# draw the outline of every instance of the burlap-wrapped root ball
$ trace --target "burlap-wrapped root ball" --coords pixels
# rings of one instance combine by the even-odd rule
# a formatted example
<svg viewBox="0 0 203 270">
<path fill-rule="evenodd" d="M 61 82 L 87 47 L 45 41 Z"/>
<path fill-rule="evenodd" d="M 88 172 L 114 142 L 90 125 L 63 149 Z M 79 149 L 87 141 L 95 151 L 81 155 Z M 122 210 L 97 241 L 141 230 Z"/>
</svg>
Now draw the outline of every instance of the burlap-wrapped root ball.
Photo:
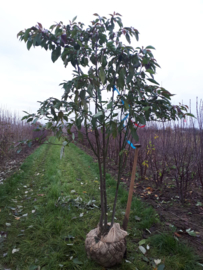
<svg viewBox="0 0 203 270">
<path fill-rule="evenodd" d="M 118 223 L 114 223 L 114 224 L 105 237 L 101 236 L 101 239 L 98 239 L 99 231 L 99 227 L 96 228 L 92 230 L 87 234 L 85 242 L 85 246 L 88 258 L 90 258 L 97 262 L 99 264 L 105 267 L 110 267 L 121 263 L 126 249 L 126 242 L 125 238 L 127 234 L 127 232 L 121 229 L 119 224 Z"/>
</svg>

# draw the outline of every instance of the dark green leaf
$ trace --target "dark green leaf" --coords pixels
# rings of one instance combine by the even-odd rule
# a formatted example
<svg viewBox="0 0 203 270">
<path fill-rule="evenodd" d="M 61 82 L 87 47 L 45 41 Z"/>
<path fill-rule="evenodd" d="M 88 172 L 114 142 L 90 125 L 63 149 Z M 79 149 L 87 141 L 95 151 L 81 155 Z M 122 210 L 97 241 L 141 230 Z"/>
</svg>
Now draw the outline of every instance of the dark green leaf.
<svg viewBox="0 0 203 270">
<path fill-rule="evenodd" d="M 34 37 L 33 41 L 33 45 L 35 46 L 39 46 L 41 44 L 42 40 L 41 37 L 42 39 L 42 34 L 38 34 Z"/>
<path fill-rule="evenodd" d="M 103 67 L 100 67 L 100 69 L 99 76 L 103 84 L 105 83 L 105 79 L 106 77 Z"/>
<path fill-rule="evenodd" d="M 111 109 L 112 107 L 112 100 L 109 104 L 108 102 L 107 109 Z"/>
<path fill-rule="evenodd" d="M 58 120 L 59 120 L 63 118 L 63 112 L 61 110 L 58 114 Z"/>
<path fill-rule="evenodd" d="M 193 117 L 196 117 L 192 114 L 190 113 L 185 113 L 185 115 Z"/>
<path fill-rule="evenodd" d="M 34 119 L 32 118 L 31 118 L 26 121 L 29 122 L 30 122 Z"/>
<path fill-rule="evenodd" d="M 67 115 L 63 115 L 63 119 L 66 121 L 68 121 L 68 119 Z"/>
<path fill-rule="evenodd" d="M 48 48 L 48 44 L 47 46 L 46 40 L 43 40 L 41 43 L 41 47 L 43 47 L 46 51 Z"/>
<path fill-rule="evenodd" d="M 102 101 L 101 90 L 99 88 L 97 92 L 98 97 L 100 104 Z"/>
<path fill-rule="evenodd" d="M 57 37 L 62 35 L 62 28 L 61 30 L 58 26 L 55 30 L 55 34 Z"/>
<path fill-rule="evenodd" d="M 155 74 L 155 72 L 153 70 L 149 69 L 148 69 L 145 71 L 151 74 Z"/>
<path fill-rule="evenodd" d="M 72 24 L 77 18 L 77 16 L 75 16 L 72 21 Z"/>
<path fill-rule="evenodd" d="M 116 21 L 117 21 L 118 25 L 121 27 L 123 27 L 123 25 L 121 20 L 122 19 L 118 17 Z"/>
<path fill-rule="evenodd" d="M 107 59 L 105 55 L 102 59 L 102 67 L 105 67 L 107 64 Z"/>
<path fill-rule="evenodd" d="M 51 58 L 54 63 L 59 57 L 61 53 L 61 47 L 60 46 L 56 46 L 58 47 L 54 50 L 52 52 Z"/>
<path fill-rule="evenodd" d="M 69 50 L 66 48 L 65 48 L 61 56 L 62 60 L 64 61 L 65 60 L 67 55 L 69 54 Z"/>
<path fill-rule="evenodd" d="M 139 140 L 139 136 L 138 136 L 136 128 L 132 127 L 134 128 L 131 128 L 131 134 L 135 141 L 138 142 Z"/>
<path fill-rule="evenodd" d="M 52 128 L 52 122 L 48 122 L 46 125 L 46 127 L 48 130 L 51 126 Z"/>
<path fill-rule="evenodd" d="M 71 63 L 74 68 L 75 68 L 75 66 L 77 63 L 75 59 L 71 59 Z"/>
<path fill-rule="evenodd" d="M 160 65 L 158 65 L 158 64 L 154 62 L 154 65 L 158 66 L 160 69 Z"/>
<path fill-rule="evenodd" d="M 29 50 L 31 47 L 33 43 L 32 39 L 31 41 L 28 41 L 27 44 L 27 49 Z"/>
<path fill-rule="evenodd" d="M 82 119 L 81 118 L 77 118 L 75 123 L 78 129 L 80 130 L 81 129 L 81 125 Z"/>
<path fill-rule="evenodd" d="M 137 41 L 139 41 L 139 34 L 140 33 L 136 32 L 134 34 L 136 38 Z"/>
<path fill-rule="evenodd" d="M 88 65 L 88 59 L 84 57 L 83 56 L 81 63 L 81 65 L 86 66 Z"/>
<path fill-rule="evenodd" d="M 93 131 L 96 127 L 96 118 L 94 117 L 92 117 L 91 122 L 93 129 Z"/>
<path fill-rule="evenodd" d="M 53 30 L 56 26 L 57 25 L 51 25 L 49 29 Z"/>
<path fill-rule="evenodd" d="M 57 121 L 57 117 L 55 111 L 53 107 L 51 107 L 51 113 L 54 117 L 54 120 Z"/>
<path fill-rule="evenodd" d="M 85 98 L 86 91 L 85 90 L 81 90 L 80 95 L 81 100 L 84 100 Z"/>
<path fill-rule="evenodd" d="M 20 37 L 23 33 L 23 31 L 20 31 L 17 35 L 17 39 L 19 35 Z"/>
<path fill-rule="evenodd" d="M 40 118 L 36 117 L 33 122 L 32 124 L 35 124 L 38 120 Z"/>
<path fill-rule="evenodd" d="M 136 121 L 140 124 L 141 124 L 145 125 L 146 123 L 145 118 L 141 115 L 140 115 L 136 117 Z"/>
<path fill-rule="evenodd" d="M 94 115 L 93 116 L 94 118 L 98 118 L 99 116 L 103 115 L 102 111 L 101 111 L 99 112 L 98 112 Z"/>
<path fill-rule="evenodd" d="M 129 70 L 129 74 L 131 78 L 132 79 L 135 73 L 134 68 L 133 66 L 130 66 Z"/>
<path fill-rule="evenodd" d="M 155 48 L 154 47 L 149 45 L 149 46 L 146 47 L 146 49 L 154 49 L 155 51 Z"/>
<path fill-rule="evenodd" d="M 148 64 L 149 60 L 147 58 L 143 58 L 142 63 L 144 65 Z"/>
<path fill-rule="evenodd" d="M 80 46 L 77 42 L 74 46 L 75 51 L 76 50 L 79 50 L 80 48 Z"/>
<path fill-rule="evenodd" d="M 24 37 L 24 39 L 26 42 L 29 36 L 29 34 L 31 30 L 29 27 L 25 32 Z"/>
<path fill-rule="evenodd" d="M 123 68 L 119 71 L 118 86 L 121 90 L 122 89 L 124 88 L 125 72 L 125 69 Z"/>
<path fill-rule="evenodd" d="M 160 84 L 153 79 L 146 79 L 149 81 L 155 84 L 159 85 Z"/>
<path fill-rule="evenodd" d="M 99 35 L 100 40 L 99 38 L 99 44 L 101 45 L 107 41 L 106 35 L 102 34 Z"/>
<path fill-rule="evenodd" d="M 88 63 L 88 58 L 84 58 L 84 63 L 87 67 Z"/>
<path fill-rule="evenodd" d="M 23 120 L 29 118 L 29 116 L 25 116 L 20 120 Z"/>
<path fill-rule="evenodd" d="M 95 65 L 96 65 L 96 58 L 94 54 L 92 54 L 90 58 L 91 62 Z"/>
<path fill-rule="evenodd" d="M 59 110 L 62 104 L 59 100 L 59 103 L 57 100 L 56 103 L 54 107 Z"/>
<path fill-rule="evenodd" d="M 127 41 L 129 42 L 127 43 L 131 43 L 130 37 L 127 31 L 125 35 Z"/>
<path fill-rule="evenodd" d="M 145 106 L 147 107 L 143 107 L 143 110 L 146 111 L 150 109 L 150 106 Z"/>
<path fill-rule="evenodd" d="M 115 49 L 114 42 L 110 41 L 112 42 L 109 42 L 106 44 L 108 49 L 114 51 Z"/>
<path fill-rule="evenodd" d="M 129 110 L 129 105 L 126 100 L 125 102 L 124 100 L 124 106 L 126 110 Z"/>
<path fill-rule="evenodd" d="M 89 84 L 87 90 L 87 91 L 92 98 L 93 95 L 93 91 L 92 93 L 93 87 L 91 84 Z"/>
</svg>

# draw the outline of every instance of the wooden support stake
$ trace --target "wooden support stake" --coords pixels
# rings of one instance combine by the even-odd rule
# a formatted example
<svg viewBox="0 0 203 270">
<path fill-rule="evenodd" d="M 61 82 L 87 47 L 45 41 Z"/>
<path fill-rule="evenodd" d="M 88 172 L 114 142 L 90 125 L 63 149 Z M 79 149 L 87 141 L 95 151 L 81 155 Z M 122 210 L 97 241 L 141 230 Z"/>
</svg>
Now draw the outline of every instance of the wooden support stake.
<svg viewBox="0 0 203 270">
<path fill-rule="evenodd" d="M 126 210 L 124 219 L 123 224 L 123 229 L 126 230 L 127 230 L 127 227 L 129 219 L 131 205 L 133 193 L 134 188 L 134 184 L 136 171 L 138 157 L 138 153 L 139 149 L 141 146 L 140 144 L 135 144 L 134 146 L 136 147 L 135 152 L 134 160 L 133 165 L 131 177 L 131 180 L 130 185 L 128 198 Z"/>
</svg>

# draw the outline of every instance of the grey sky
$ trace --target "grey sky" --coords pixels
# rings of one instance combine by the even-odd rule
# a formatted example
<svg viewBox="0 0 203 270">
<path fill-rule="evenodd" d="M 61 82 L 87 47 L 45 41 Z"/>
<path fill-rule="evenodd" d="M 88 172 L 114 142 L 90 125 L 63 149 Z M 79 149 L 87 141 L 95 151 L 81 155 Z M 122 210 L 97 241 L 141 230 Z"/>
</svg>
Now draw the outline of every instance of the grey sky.
<svg viewBox="0 0 203 270">
<path fill-rule="evenodd" d="M 62 90 L 59 84 L 64 80 L 70 79 L 72 74 L 72 67 L 65 69 L 60 59 L 53 64 L 51 60 L 51 52 L 38 48 L 32 48 L 28 51 L 24 42 L 20 42 L 16 36 L 19 31 L 34 25 L 38 22 L 42 23 L 43 27 L 48 28 L 55 22 L 63 21 L 64 25 L 74 18 L 77 14 L 77 20 L 83 22 L 88 25 L 94 17 L 92 13 L 98 13 L 103 16 L 107 16 L 114 11 L 121 13 L 124 26 L 134 26 L 140 33 L 140 43 L 134 42 L 134 46 L 144 46 L 151 45 L 155 47 L 154 55 L 161 67 L 154 78 L 168 90 L 176 95 L 173 99 L 174 103 L 182 102 L 188 104 L 190 98 L 194 109 L 196 97 L 203 98 L 203 55 L 202 51 L 203 45 L 203 37 L 202 33 L 203 21 L 203 0 L 172 0 L 112 1 L 106 0 L 100 1 L 80 0 L 76 1 L 60 0 L 56 1 L 38 0 L 33 1 L 15 0 L 2 2 L 0 10 L 0 28 L 1 32 L 0 39 L 0 71 L 1 77 L 0 106 L 4 106 L 8 109 L 20 112 L 24 111 L 35 112 L 38 108 L 38 100 L 42 101 L 51 96 L 60 98 L 62 94 Z"/>
</svg>

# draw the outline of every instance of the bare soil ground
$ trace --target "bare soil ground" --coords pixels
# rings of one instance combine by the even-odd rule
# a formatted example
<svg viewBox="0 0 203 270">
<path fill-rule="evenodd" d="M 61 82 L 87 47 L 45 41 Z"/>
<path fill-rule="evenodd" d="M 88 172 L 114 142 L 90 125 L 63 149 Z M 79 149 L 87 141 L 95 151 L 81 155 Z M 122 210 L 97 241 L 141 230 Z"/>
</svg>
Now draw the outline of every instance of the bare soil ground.
<svg viewBox="0 0 203 270">
<path fill-rule="evenodd" d="M 6 178 L 7 178 L 14 173 L 18 171 L 21 165 L 28 156 L 38 147 L 39 147 L 39 145 L 38 143 L 34 143 L 31 147 L 25 147 L 18 155 L 17 153 L 10 157 L 4 160 L 4 162 L 0 163 L 0 186 L 4 182 Z"/>
</svg>

